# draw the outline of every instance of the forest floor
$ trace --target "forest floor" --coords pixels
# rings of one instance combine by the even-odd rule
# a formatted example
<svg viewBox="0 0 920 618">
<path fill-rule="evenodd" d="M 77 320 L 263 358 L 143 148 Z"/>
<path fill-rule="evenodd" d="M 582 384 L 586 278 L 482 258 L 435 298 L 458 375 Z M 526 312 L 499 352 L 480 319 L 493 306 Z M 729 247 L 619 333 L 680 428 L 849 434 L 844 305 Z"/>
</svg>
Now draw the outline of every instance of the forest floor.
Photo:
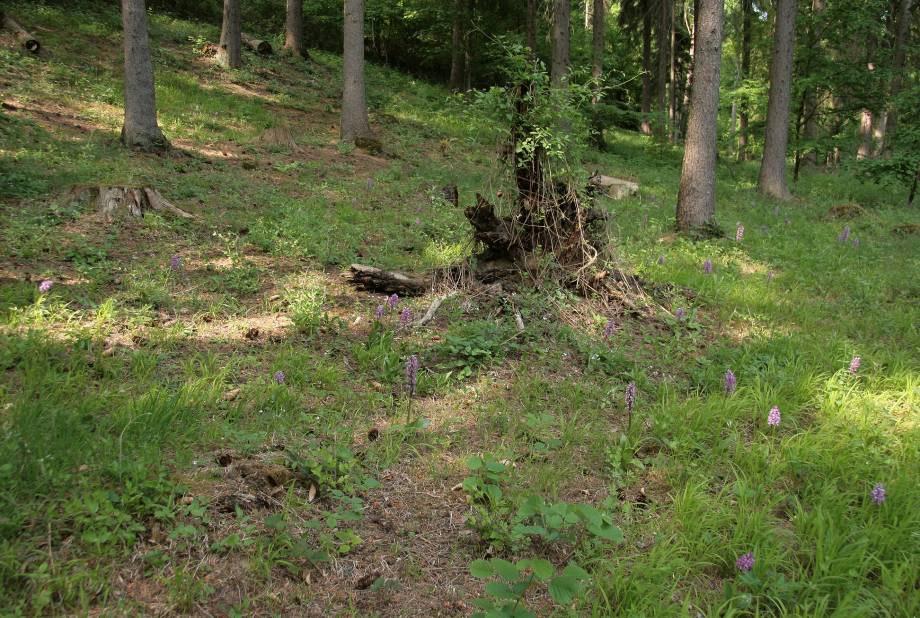
<svg viewBox="0 0 920 618">
<path fill-rule="evenodd" d="M 0 35 L 0 567 L 0 610 L 4 614 L 123 614 L 432 616 L 470 614 L 477 604 L 523 605 L 539 615 L 687 615 L 908 616 L 920 614 L 920 494 L 916 474 L 920 466 L 920 247 L 917 210 L 906 210 L 901 190 L 861 184 L 847 172 L 803 174 L 788 205 L 763 200 L 755 193 L 756 164 L 720 162 L 718 216 L 732 237 L 695 243 L 671 234 L 681 152 L 627 132 L 610 131 L 608 152 L 587 152 L 587 167 L 641 182 L 637 197 L 607 201 L 620 268 L 695 290 L 696 298 L 654 302 L 644 319 L 547 285 L 501 295 L 476 288 L 449 299 L 425 328 L 399 328 L 401 310 L 422 315 L 433 298 L 402 299 L 378 321 L 373 316 L 383 298 L 354 290 L 344 276 L 351 261 L 417 272 L 455 262 L 471 251 L 463 212 L 441 199 L 441 186 L 457 183 L 463 206 L 501 186 L 494 124 L 437 86 L 379 67 L 369 66 L 368 95 L 383 152 L 376 156 L 337 145 L 340 58 L 317 52 L 309 63 L 246 53 L 244 70 L 222 71 L 199 52 L 217 29 L 152 14 L 160 122 L 178 152 L 170 156 L 131 154 L 117 144 L 121 118 L 120 24 L 116 11 L 78 12 L 20 3 L 14 10 L 43 40 L 43 56 L 25 57 Z M 107 223 L 90 207 L 61 199 L 74 184 L 152 186 L 195 219 L 159 214 Z M 403 387 L 406 358 L 420 358 L 417 395 L 410 402 Z M 630 381 L 638 387 L 631 424 L 623 400 Z M 844 220 L 830 210 L 854 202 L 861 207 Z M 752 551 L 754 569 L 742 574 L 735 560 Z M 732 369 L 738 390 L 726 395 L 723 375 Z M 888 493 L 880 505 L 870 495 L 879 482 Z M 773 405 L 782 411 L 778 427 L 766 423 Z"/>
</svg>

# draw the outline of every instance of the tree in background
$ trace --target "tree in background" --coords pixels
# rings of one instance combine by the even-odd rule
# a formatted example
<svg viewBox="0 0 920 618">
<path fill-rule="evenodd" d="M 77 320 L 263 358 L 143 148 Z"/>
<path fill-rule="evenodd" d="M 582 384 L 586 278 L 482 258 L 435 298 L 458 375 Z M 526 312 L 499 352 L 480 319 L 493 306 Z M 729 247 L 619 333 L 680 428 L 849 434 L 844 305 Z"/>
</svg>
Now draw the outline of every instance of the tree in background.
<svg viewBox="0 0 920 618">
<path fill-rule="evenodd" d="M 640 107 L 640 129 L 643 134 L 650 135 L 652 131 L 650 119 L 651 107 L 651 80 L 652 76 L 651 69 L 652 8 L 650 0 L 620 0 L 619 26 L 631 35 L 630 40 L 635 41 L 637 31 L 641 35 L 641 84 Z"/>
<path fill-rule="evenodd" d="M 695 56 L 688 123 L 676 213 L 677 228 L 681 231 L 698 230 L 714 224 L 715 202 L 715 173 L 717 153 L 717 128 L 723 19 L 723 0 L 698 0 L 695 34 Z"/>
<path fill-rule="evenodd" d="M 127 147 L 150 151 L 169 149 L 169 143 L 161 131 L 157 123 L 154 76 L 150 50 L 145 5 L 144 0 L 122 0 L 122 15 L 124 46 L 124 85 L 125 113 L 121 139 Z"/>
<path fill-rule="evenodd" d="M 778 0 L 774 29 L 774 39 L 770 73 L 770 88 L 764 149 L 758 183 L 759 191 L 765 195 L 783 200 L 791 198 L 786 179 L 786 159 L 789 130 L 789 107 L 792 89 L 792 68 L 794 48 L 794 32 L 796 16 L 796 0 Z"/>
<path fill-rule="evenodd" d="M 535 56 L 537 49 L 538 23 L 537 18 L 538 0 L 527 0 L 526 23 L 526 45 L 531 51 Z"/>
<path fill-rule="evenodd" d="M 570 24 L 571 4 L 569 0 L 554 0 L 553 7 L 552 30 L 551 29 L 552 43 L 551 84 L 555 87 L 563 86 L 567 81 L 570 68 Z"/>
<path fill-rule="evenodd" d="M 219 47 L 217 54 L 217 61 L 223 66 L 229 68 L 239 68 L 242 64 L 242 56 L 240 0 L 224 0 L 222 27 Z"/>
<path fill-rule="evenodd" d="M 465 61 L 466 50 L 464 42 L 466 35 L 464 26 L 467 15 L 467 5 L 470 0 L 454 0 L 453 5 L 452 28 L 451 61 L 451 67 L 449 81 L 449 88 L 453 91 L 463 90 L 466 82 Z"/>
<path fill-rule="evenodd" d="M 882 130 L 879 140 L 881 149 L 885 154 L 890 154 L 891 145 L 896 138 L 898 115 L 899 97 L 903 88 L 906 54 L 909 41 L 912 0 L 899 0 L 894 45 L 894 54 L 889 96 L 888 100 L 889 108 L 887 116 L 886 128 Z"/>
<path fill-rule="evenodd" d="M 288 50 L 295 56 L 303 58 L 309 57 L 304 45 L 303 16 L 303 0 L 287 0 L 287 5 L 285 25 L 285 41 L 284 48 Z"/>
<path fill-rule="evenodd" d="M 373 133 L 370 128 L 366 101 L 364 67 L 364 19 L 365 7 L 364 0 L 345 0 L 344 5 L 343 50 L 343 95 L 341 129 L 341 137 L 342 141 L 359 145 L 374 141 Z"/>
<path fill-rule="evenodd" d="M 751 66 L 751 52 L 752 0 L 742 0 L 741 5 L 742 18 L 741 49 L 740 80 L 746 80 L 750 78 Z M 749 156 L 748 146 L 749 106 L 747 100 L 742 100 L 740 105 L 739 116 L 738 151 L 737 156 L 739 161 L 747 160 Z"/>
</svg>

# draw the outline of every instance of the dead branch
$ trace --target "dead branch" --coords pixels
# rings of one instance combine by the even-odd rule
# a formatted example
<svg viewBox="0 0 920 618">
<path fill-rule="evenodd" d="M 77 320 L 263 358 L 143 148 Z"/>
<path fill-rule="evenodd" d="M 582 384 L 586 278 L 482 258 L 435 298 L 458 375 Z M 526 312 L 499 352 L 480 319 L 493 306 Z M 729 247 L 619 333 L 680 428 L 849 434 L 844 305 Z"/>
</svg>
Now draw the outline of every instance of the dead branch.
<svg viewBox="0 0 920 618">
<path fill-rule="evenodd" d="M 423 277 L 411 276 L 395 271 L 387 271 L 374 267 L 358 264 L 351 264 L 349 280 L 357 288 L 373 292 L 390 294 L 394 293 L 404 296 L 422 296 L 431 288 L 431 280 Z"/>
<path fill-rule="evenodd" d="M 436 297 L 422 318 L 421 318 L 412 325 L 417 328 L 423 326 L 431 321 L 444 301 L 456 295 L 457 291 L 454 291 L 442 296 Z"/>
</svg>

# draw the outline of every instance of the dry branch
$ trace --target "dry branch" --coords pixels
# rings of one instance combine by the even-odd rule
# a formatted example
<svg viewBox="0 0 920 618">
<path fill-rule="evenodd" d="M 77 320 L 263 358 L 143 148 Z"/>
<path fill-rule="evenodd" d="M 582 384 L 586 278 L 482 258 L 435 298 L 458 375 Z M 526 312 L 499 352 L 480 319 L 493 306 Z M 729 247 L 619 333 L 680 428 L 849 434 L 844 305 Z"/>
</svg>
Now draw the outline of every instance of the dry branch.
<svg viewBox="0 0 920 618">
<path fill-rule="evenodd" d="M 241 40 L 245 46 L 261 55 L 270 55 L 273 53 L 273 49 L 271 45 L 268 41 L 257 39 L 245 33 L 241 33 Z"/>
<path fill-rule="evenodd" d="M 24 48 L 31 53 L 36 54 L 40 52 L 41 46 L 39 40 L 27 31 L 11 16 L 5 13 L 1 15 L 3 27 L 11 31 Z"/>
</svg>

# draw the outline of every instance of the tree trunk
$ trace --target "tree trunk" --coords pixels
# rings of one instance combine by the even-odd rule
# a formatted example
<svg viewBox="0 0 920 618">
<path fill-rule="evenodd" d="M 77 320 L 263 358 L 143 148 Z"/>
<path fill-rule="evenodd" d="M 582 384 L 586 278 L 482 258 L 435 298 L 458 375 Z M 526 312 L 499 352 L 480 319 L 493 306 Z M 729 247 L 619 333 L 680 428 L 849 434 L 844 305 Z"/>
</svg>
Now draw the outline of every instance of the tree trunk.
<svg viewBox="0 0 920 618">
<path fill-rule="evenodd" d="M 693 81 L 693 73 L 695 69 L 695 58 L 697 23 L 697 17 L 699 13 L 700 0 L 693 0 L 693 18 L 687 26 L 690 34 L 689 63 L 685 78 L 685 82 L 683 98 L 683 109 L 689 110 Z M 681 133 L 686 134 L 687 129 L 686 124 L 688 121 L 688 114 L 683 114 L 682 119 Z"/>
<path fill-rule="evenodd" d="M 887 116 L 886 128 L 882 133 L 882 153 L 887 153 L 895 140 L 898 120 L 897 98 L 903 86 L 903 77 L 910 30 L 911 8 L 912 0 L 900 0 L 898 21 L 894 47 L 893 70 L 888 101 L 890 105 Z"/>
<path fill-rule="evenodd" d="M 151 57 L 144 0 L 122 0 L 122 18 L 123 22 L 125 78 L 124 85 L 125 107 L 125 117 L 121 137 L 122 142 L 128 147 L 149 151 L 163 150 L 169 148 L 169 144 L 157 124 L 153 65 Z"/>
<path fill-rule="evenodd" d="M 758 183 L 759 190 L 764 195 L 784 200 L 791 198 L 786 179 L 786 156 L 789 132 L 789 109 L 790 105 L 796 10 L 796 0 L 778 0 L 774 34 L 774 45 L 770 70 L 770 87 L 764 150 Z"/>
<path fill-rule="evenodd" d="M 671 0 L 658 0 L 658 7 L 659 11 L 657 33 L 657 68 L 656 83 L 657 97 L 657 119 L 655 130 L 658 139 L 663 141 L 667 139 L 667 88 L 668 66 L 668 51 L 670 35 L 669 30 L 670 23 L 669 8 Z"/>
<path fill-rule="evenodd" d="M 678 142 L 677 119 L 677 52 L 676 47 L 677 45 L 676 34 L 675 11 L 673 5 L 670 11 L 670 34 L 669 57 L 669 92 L 668 109 L 669 139 L 672 144 Z"/>
<path fill-rule="evenodd" d="M 38 39 L 28 31 L 11 16 L 0 11 L 0 24 L 13 33 L 15 37 L 22 45 L 24 49 L 31 53 L 36 54 L 40 53 L 41 45 Z"/>
<path fill-rule="evenodd" d="M 285 30 L 285 40 L 284 49 L 289 50 L 292 55 L 303 58 L 308 58 L 308 54 L 304 45 L 303 16 L 303 0 L 287 0 L 287 6 Z"/>
<path fill-rule="evenodd" d="M 569 0 L 553 0 L 552 47 L 551 78 L 551 85 L 558 88 L 567 84 L 570 64 L 570 21 L 571 5 Z"/>
<path fill-rule="evenodd" d="M 464 59 L 465 54 L 463 20 L 465 16 L 465 9 L 464 5 L 467 0 L 454 0 L 453 7 L 454 9 L 452 29 L 452 44 L 451 67 L 449 81 L 449 88 L 453 91 L 459 91 L 463 89 L 465 80 Z"/>
<path fill-rule="evenodd" d="M 814 143 L 818 138 L 819 129 L 818 120 L 819 99 L 817 89 L 813 87 L 806 92 L 805 107 L 804 134 L 806 140 L 812 143 L 806 151 L 802 160 L 809 166 L 817 166 L 817 151 Z M 815 27 L 809 34 L 809 47 L 819 46 L 821 39 L 821 32 Z M 812 0 L 812 12 L 815 17 L 825 9 L 825 0 Z"/>
<path fill-rule="evenodd" d="M 526 43 L 533 56 L 536 56 L 537 42 L 537 32 L 538 28 L 537 15 L 537 0 L 527 0 L 527 7 L 526 24 L 527 28 L 526 39 Z"/>
<path fill-rule="evenodd" d="M 594 7 L 594 0 L 584 0 L 584 27 L 586 31 L 593 31 L 593 17 L 595 8 Z"/>
<path fill-rule="evenodd" d="M 224 0 L 223 17 L 220 43 L 217 54 L 217 61 L 223 66 L 229 68 L 239 68 L 242 64 L 242 50 L 240 0 Z"/>
<path fill-rule="evenodd" d="M 741 77 L 742 82 L 750 78 L 751 55 L 752 0 L 742 0 L 742 9 Z M 739 112 L 738 160 L 743 161 L 749 159 L 748 144 L 748 129 L 749 119 L 747 101 L 742 101 Z"/>
<path fill-rule="evenodd" d="M 651 17 L 649 8 L 649 1 L 642 2 L 643 9 L 642 76 L 641 113 L 641 132 L 645 135 L 651 135 L 650 115 L 651 109 Z"/>
<path fill-rule="evenodd" d="M 606 5 L 606 0 L 590 0 L 593 4 L 593 8 L 591 13 L 592 21 L 592 76 L 598 89 L 595 93 L 593 101 L 595 105 L 599 102 L 601 95 L 601 81 L 603 74 L 605 39 L 606 32 L 605 27 Z"/>
<path fill-rule="evenodd" d="M 868 108 L 863 108 L 860 113 L 859 138 L 859 145 L 857 151 L 857 159 L 861 160 L 872 157 L 873 153 L 872 143 L 873 111 Z M 874 63 L 877 46 L 877 41 L 873 35 L 867 39 L 866 45 L 867 59 L 867 68 L 869 75 L 869 79 L 874 79 L 875 64 Z"/>
<path fill-rule="evenodd" d="M 718 112 L 724 0 L 699 0 L 698 11 L 695 17 L 696 27 L 696 36 L 693 78 L 688 124 L 676 212 L 677 228 L 683 232 L 705 227 L 713 223 L 715 208 L 715 174 L 717 150 L 717 118 Z"/>
<path fill-rule="evenodd" d="M 344 4 L 343 57 L 343 97 L 341 131 L 341 137 L 344 142 L 356 143 L 362 140 L 374 140 L 370 127 L 366 101 L 364 71 L 364 0 L 345 0 Z"/>
</svg>

